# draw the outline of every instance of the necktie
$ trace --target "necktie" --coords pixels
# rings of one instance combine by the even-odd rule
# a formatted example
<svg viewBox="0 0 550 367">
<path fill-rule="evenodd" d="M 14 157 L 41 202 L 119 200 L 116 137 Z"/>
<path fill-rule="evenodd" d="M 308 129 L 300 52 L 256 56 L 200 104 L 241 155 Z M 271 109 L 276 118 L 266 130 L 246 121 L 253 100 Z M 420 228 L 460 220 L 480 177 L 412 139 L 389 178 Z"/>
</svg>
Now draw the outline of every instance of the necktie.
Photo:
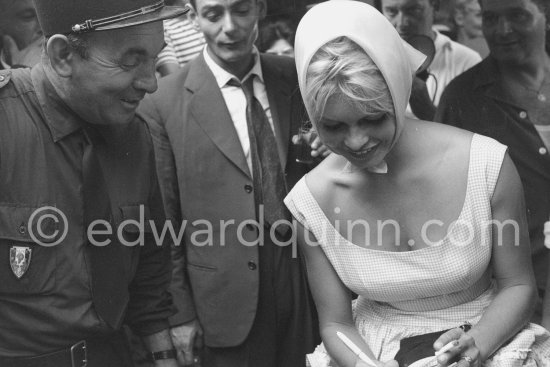
<svg viewBox="0 0 550 367">
<path fill-rule="evenodd" d="M 88 237 L 88 253 L 90 257 L 90 263 L 92 282 L 92 294 L 94 307 L 99 316 L 109 325 L 113 328 L 118 329 L 125 311 L 128 299 L 128 293 L 121 262 L 123 254 L 121 244 L 114 240 L 113 236 L 107 237 L 94 234 L 94 241 L 101 242 L 109 238 L 112 242 L 105 246 L 97 246 L 91 243 Z M 83 156 L 83 195 L 85 232 L 88 226 L 96 220 L 105 220 L 111 223 L 111 202 L 97 153 L 98 148 L 105 142 L 95 129 L 89 126 L 85 126 L 83 132 L 86 143 Z M 96 228 L 103 229 L 103 225 Z"/>
<path fill-rule="evenodd" d="M 258 218 L 260 205 L 263 205 L 264 218 L 268 225 L 272 225 L 278 220 L 290 220 L 290 214 L 284 205 L 283 200 L 286 194 L 286 186 L 279 158 L 275 137 L 266 114 L 260 102 L 254 97 L 253 86 L 253 76 L 250 76 L 241 86 L 246 98 L 247 104 L 246 113 L 251 155 L 254 190 L 254 195 Z M 290 227 L 283 225 L 279 225 L 276 230 L 282 235 L 285 235 Z M 238 85 L 238 82 L 231 80 L 230 85 Z"/>
</svg>

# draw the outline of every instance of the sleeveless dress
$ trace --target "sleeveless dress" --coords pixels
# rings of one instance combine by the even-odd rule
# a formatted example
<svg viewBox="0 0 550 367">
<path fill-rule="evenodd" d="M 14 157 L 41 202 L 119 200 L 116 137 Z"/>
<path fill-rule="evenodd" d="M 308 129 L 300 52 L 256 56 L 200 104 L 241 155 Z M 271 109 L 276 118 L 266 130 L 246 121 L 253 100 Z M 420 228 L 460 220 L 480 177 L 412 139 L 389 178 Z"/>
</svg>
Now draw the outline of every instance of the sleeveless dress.
<svg viewBox="0 0 550 367">
<path fill-rule="evenodd" d="M 298 182 L 285 199 L 285 203 L 295 218 L 314 234 L 322 249 L 344 284 L 355 293 L 359 295 L 353 306 L 356 327 L 378 360 L 385 361 L 393 359 L 399 348 L 400 340 L 407 337 L 454 328 L 467 321 L 475 325 L 497 293 L 496 283 L 492 278 L 490 263 L 492 248 L 492 237 L 489 223 L 492 219 L 490 201 L 498 178 L 506 147 L 492 139 L 479 135 L 473 135 L 471 143 L 466 195 L 460 215 L 450 227 L 446 237 L 440 241 L 422 249 L 403 252 L 394 252 L 375 250 L 368 247 L 360 247 L 346 240 L 333 226 L 309 190 L 304 177 Z M 542 326 L 529 324 L 487 360 L 484 365 L 488 367 L 537 366 L 550 366 L 550 335 Z M 330 359 L 321 344 L 308 359 L 313 367 L 330 366 Z"/>
</svg>

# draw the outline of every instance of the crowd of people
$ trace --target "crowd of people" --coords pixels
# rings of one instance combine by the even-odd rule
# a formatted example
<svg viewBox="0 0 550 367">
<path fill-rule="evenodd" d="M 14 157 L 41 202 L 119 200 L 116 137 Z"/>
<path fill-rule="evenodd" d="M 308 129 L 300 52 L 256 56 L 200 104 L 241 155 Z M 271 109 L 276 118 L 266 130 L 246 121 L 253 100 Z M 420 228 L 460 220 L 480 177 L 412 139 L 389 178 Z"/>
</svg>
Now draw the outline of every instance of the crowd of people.
<svg viewBox="0 0 550 367">
<path fill-rule="evenodd" d="M 548 0 L 329 0 L 311 4 L 294 14 L 270 14 L 267 0 L 0 0 L 0 367 L 413 367 L 550 366 L 550 271 L 550 58 L 547 52 L 550 6 Z"/>
</svg>

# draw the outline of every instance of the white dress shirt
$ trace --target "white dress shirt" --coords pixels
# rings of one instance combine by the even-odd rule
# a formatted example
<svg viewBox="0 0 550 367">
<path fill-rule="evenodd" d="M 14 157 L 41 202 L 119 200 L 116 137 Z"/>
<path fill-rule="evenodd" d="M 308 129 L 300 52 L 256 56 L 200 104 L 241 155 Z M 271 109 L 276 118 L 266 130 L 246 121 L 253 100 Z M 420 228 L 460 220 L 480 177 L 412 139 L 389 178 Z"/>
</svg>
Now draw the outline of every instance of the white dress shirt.
<svg viewBox="0 0 550 367">
<path fill-rule="evenodd" d="M 442 94 L 447 85 L 456 77 L 481 61 L 480 55 L 471 49 L 452 40 L 448 37 L 436 31 L 435 32 L 436 36 L 434 40 L 434 44 L 436 50 L 434 59 L 428 69 L 433 76 L 430 76 L 426 82 L 428 91 L 430 96 L 433 100 L 436 107 L 437 107 Z"/>
<path fill-rule="evenodd" d="M 221 91 L 234 125 L 242 147 L 251 175 L 252 173 L 252 163 L 250 149 L 250 144 L 246 116 L 247 101 L 242 88 L 234 86 L 226 85 L 232 79 L 239 81 L 241 84 L 250 77 L 254 77 L 253 84 L 254 94 L 264 109 L 269 121 L 271 127 L 275 135 L 275 131 L 272 117 L 261 67 L 259 53 L 255 47 L 253 52 L 254 58 L 254 65 L 242 80 L 220 67 L 210 56 L 208 52 L 208 47 L 205 47 L 203 54 L 207 65 L 212 72 Z"/>
</svg>

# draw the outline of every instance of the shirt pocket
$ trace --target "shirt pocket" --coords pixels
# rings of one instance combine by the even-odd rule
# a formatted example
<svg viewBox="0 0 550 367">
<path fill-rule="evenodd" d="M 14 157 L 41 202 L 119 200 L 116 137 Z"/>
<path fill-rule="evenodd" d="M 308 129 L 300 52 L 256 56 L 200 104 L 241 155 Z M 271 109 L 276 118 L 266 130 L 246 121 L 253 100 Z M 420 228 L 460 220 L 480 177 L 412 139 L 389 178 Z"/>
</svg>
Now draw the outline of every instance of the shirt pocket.
<svg viewBox="0 0 550 367">
<path fill-rule="evenodd" d="M 51 216 L 47 216 L 46 207 L 0 205 L 0 294 L 16 294 L 29 295 L 49 293 L 55 289 L 55 280 L 57 261 L 57 246 L 63 234 L 59 227 L 60 222 L 53 220 Z"/>
</svg>

